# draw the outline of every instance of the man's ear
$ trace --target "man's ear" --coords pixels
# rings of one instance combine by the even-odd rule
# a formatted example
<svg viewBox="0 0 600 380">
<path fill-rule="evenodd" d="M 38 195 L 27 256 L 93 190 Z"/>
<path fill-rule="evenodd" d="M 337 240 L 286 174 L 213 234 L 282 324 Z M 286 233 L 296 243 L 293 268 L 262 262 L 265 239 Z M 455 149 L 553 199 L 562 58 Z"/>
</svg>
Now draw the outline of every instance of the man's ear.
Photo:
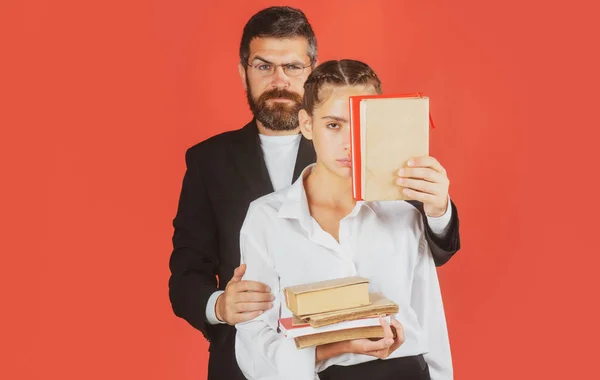
<svg viewBox="0 0 600 380">
<path fill-rule="evenodd" d="M 245 90 L 248 91 L 247 84 L 246 75 L 246 68 L 240 62 L 238 65 L 238 70 L 240 77 L 241 80 Z"/>
<path fill-rule="evenodd" d="M 307 113 L 305 109 L 301 109 L 298 114 L 299 120 L 299 124 L 301 132 L 306 139 L 311 140 L 312 140 L 313 132 L 312 117 Z"/>
</svg>

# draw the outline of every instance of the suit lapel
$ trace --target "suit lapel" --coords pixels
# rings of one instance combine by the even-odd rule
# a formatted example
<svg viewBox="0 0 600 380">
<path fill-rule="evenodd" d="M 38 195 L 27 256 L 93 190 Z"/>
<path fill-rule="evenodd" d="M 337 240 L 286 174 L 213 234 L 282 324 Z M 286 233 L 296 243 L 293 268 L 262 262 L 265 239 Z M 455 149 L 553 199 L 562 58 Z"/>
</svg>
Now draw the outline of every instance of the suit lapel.
<svg viewBox="0 0 600 380">
<path fill-rule="evenodd" d="M 300 142 L 293 175 L 292 183 L 296 181 L 300 175 L 302 171 L 309 165 L 316 162 L 316 154 L 312 142 L 302 136 Z"/>
<path fill-rule="evenodd" d="M 234 154 L 236 158 L 236 162 L 241 175 L 246 181 L 250 187 L 253 194 L 254 199 L 266 194 L 273 192 L 273 188 L 264 159 L 258 134 L 258 130 L 254 119 L 243 128 L 234 143 Z"/>
</svg>

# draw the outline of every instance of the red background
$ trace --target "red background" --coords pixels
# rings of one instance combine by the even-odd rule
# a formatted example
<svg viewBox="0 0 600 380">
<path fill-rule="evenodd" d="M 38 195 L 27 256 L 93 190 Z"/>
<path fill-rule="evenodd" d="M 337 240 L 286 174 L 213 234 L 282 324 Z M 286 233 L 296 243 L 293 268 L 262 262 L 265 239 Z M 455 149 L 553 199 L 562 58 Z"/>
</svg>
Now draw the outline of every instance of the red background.
<svg viewBox="0 0 600 380">
<path fill-rule="evenodd" d="M 185 148 L 216 133 L 241 127 L 250 117 L 237 71 L 237 51 L 243 25 L 252 14 L 272 2 L 172 0 L 136 1 L 3 0 L 0 4 L 0 176 L 1 254 L 0 379 L 202 379 L 206 373 L 207 345 L 199 333 L 171 313 L 167 291 L 171 228 L 183 174 Z M 430 96 L 435 123 L 431 151 L 449 171 L 452 197 L 459 206 L 463 249 L 440 271 L 457 379 L 563 379 L 593 374 L 598 351 L 598 215 L 597 154 L 598 6 L 577 1 L 382 1 L 288 1 L 306 11 L 318 37 L 321 61 L 334 58 L 358 58 L 370 63 L 382 78 L 385 92 L 424 92 Z"/>
</svg>

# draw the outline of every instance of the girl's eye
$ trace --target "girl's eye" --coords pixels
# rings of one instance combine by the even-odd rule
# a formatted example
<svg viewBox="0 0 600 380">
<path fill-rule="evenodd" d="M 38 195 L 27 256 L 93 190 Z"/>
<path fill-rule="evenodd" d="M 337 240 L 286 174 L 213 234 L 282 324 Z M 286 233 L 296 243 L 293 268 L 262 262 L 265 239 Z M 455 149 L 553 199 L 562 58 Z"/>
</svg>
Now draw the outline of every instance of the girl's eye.
<svg viewBox="0 0 600 380">
<path fill-rule="evenodd" d="M 339 125 L 335 123 L 329 123 L 328 125 L 327 123 L 327 128 L 332 129 L 338 129 L 339 127 Z"/>
</svg>

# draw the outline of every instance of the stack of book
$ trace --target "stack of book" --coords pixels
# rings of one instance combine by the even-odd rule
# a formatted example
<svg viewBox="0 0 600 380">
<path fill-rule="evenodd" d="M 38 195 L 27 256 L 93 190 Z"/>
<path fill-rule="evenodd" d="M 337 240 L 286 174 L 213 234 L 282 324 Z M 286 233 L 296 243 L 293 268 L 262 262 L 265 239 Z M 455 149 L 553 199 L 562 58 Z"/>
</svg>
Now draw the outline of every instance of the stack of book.
<svg viewBox="0 0 600 380">
<path fill-rule="evenodd" d="M 390 325 L 390 315 L 398 312 L 398 305 L 384 297 L 381 293 L 368 293 L 369 280 L 362 277 L 354 276 L 284 288 L 285 297 L 287 308 L 293 313 L 292 317 L 280 319 L 279 324 L 281 332 L 289 339 L 294 339 L 298 349 L 342 341 L 365 338 L 372 339 L 378 339 L 384 337 L 384 331 L 378 317 L 384 317 Z"/>
</svg>

